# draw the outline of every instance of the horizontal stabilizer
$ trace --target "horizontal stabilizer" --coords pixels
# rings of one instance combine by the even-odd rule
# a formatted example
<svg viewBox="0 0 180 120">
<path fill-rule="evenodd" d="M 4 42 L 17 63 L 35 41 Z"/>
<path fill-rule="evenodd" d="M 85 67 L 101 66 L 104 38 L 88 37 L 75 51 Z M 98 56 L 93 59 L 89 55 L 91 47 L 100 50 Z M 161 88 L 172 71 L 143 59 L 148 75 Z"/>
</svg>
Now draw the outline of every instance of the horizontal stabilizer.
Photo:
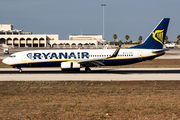
<svg viewBox="0 0 180 120">
<path fill-rule="evenodd" d="M 170 50 L 171 49 L 168 49 L 164 48 L 166 49 L 154 50 L 153 49 L 152 53 L 158 53 Z"/>
</svg>

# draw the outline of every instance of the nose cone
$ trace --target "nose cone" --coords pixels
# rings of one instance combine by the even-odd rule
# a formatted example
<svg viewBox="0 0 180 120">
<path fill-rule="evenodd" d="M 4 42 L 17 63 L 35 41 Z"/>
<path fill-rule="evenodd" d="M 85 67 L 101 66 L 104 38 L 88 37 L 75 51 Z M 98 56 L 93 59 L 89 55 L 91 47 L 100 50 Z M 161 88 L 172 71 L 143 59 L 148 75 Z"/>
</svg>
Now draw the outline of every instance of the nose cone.
<svg viewBox="0 0 180 120">
<path fill-rule="evenodd" d="M 8 65 L 8 58 L 6 58 L 2 60 L 3 63 Z"/>
</svg>

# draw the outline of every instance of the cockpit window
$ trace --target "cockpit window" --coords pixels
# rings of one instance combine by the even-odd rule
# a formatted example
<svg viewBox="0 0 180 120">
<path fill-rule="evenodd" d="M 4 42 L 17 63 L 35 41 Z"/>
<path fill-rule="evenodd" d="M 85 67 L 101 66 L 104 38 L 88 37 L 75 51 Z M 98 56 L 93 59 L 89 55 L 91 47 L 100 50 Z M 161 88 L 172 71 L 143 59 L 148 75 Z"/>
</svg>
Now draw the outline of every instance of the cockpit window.
<svg viewBox="0 0 180 120">
<path fill-rule="evenodd" d="M 13 58 L 17 56 L 15 55 L 10 55 L 9 57 Z"/>
</svg>

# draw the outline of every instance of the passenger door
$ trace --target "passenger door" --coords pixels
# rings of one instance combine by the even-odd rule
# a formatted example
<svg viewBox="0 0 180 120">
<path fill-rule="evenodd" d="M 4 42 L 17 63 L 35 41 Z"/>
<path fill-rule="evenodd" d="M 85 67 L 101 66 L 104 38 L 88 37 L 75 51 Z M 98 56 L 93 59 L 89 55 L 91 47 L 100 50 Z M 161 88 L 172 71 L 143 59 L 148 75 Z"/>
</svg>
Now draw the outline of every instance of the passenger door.
<svg viewBox="0 0 180 120">
<path fill-rule="evenodd" d="M 22 53 L 22 62 L 26 62 L 26 54 L 24 53 Z"/>
<path fill-rule="evenodd" d="M 138 53 L 138 59 L 141 60 L 142 60 L 142 52 L 140 50 Z"/>
</svg>

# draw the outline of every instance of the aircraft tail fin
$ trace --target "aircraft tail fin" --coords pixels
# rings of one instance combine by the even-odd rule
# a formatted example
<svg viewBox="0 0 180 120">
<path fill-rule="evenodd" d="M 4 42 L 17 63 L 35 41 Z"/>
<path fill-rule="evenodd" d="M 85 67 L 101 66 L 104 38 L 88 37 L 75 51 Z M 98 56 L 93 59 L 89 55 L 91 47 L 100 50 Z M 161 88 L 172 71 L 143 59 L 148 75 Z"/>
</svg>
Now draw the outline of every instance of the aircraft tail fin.
<svg viewBox="0 0 180 120">
<path fill-rule="evenodd" d="M 142 49 L 162 49 L 164 44 L 164 41 L 168 27 L 169 22 L 170 18 L 163 18 L 159 23 L 153 30 L 142 44 L 136 46 L 130 47 L 131 50 L 131 48 L 135 49 L 133 48 Z"/>
</svg>

